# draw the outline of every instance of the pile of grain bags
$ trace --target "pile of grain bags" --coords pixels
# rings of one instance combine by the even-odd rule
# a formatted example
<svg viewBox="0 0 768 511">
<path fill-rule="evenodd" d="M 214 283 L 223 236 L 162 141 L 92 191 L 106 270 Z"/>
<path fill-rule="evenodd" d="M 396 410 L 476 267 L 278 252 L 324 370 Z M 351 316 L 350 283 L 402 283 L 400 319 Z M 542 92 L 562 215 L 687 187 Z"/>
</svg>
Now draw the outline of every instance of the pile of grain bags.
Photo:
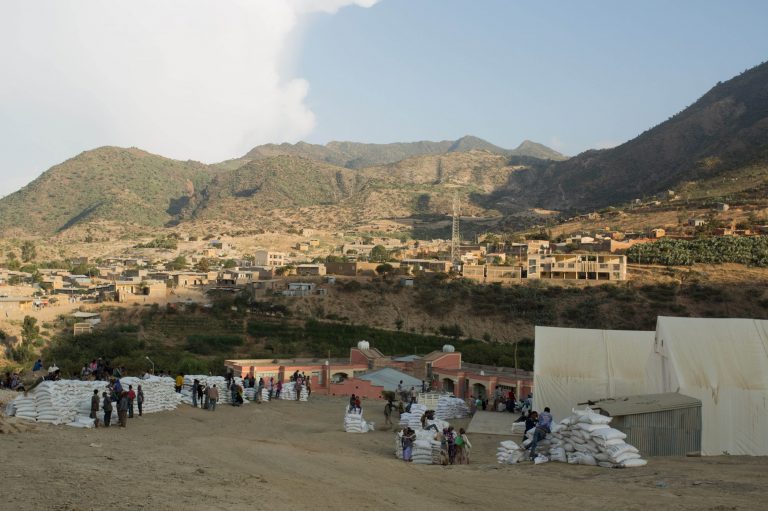
<svg viewBox="0 0 768 511">
<path fill-rule="evenodd" d="M 526 432 L 525 427 L 525 423 L 526 422 L 522 421 L 521 422 L 517 422 L 513 423 L 511 430 L 512 434 L 515 435 L 524 435 Z"/>
<path fill-rule="evenodd" d="M 416 439 L 415 439 L 412 451 L 412 462 L 420 464 L 440 464 L 441 460 L 441 443 L 437 438 L 437 434 L 431 430 L 420 430 L 415 432 Z M 399 459 L 403 459 L 403 454 L 402 441 L 403 433 L 402 430 L 396 433 L 395 438 L 395 456 Z"/>
<path fill-rule="evenodd" d="M 401 414 L 399 423 L 400 427 L 409 427 L 416 431 L 421 430 L 421 418 L 427 410 L 426 405 L 415 403 L 410 406 L 410 412 L 405 412 Z"/>
<path fill-rule="evenodd" d="M 365 433 L 374 429 L 374 423 L 368 423 L 363 419 L 362 410 L 359 414 L 355 411 L 349 412 L 345 406 L 344 431 L 348 433 Z"/>
<path fill-rule="evenodd" d="M 518 444 L 510 440 L 501 441 L 500 445 L 497 449 L 497 455 L 496 455 L 498 463 L 503 464 L 516 464 L 525 454 Z"/>
<path fill-rule="evenodd" d="M 297 384 L 293 381 L 283 384 L 281 392 L 280 399 L 296 401 Z M 299 393 L 299 401 L 308 401 L 308 395 L 305 384 L 300 386 Z"/>
<path fill-rule="evenodd" d="M 537 459 L 545 457 L 549 460 L 581 465 L 598 466 L 608 468 L 625 468 L 646 466 L 647 461 L 643 459 L 635 447 L 625 442 L 626 436 L 623 432 L 610 427 L 611 418 L 597 413 L 587 408 L 582 410 L 574 409 L 572 415 L 553 425 L 551 433 L 543 440 L 538 442 L 536 451 Z M 518 450 L 522 454 L 514 461 L 502 461 L 513 463 L 528 457 L 528 452 L 524 450 L 531 444 L 534 430 L 532 429 L 525 433 L 526 439 Z M 514 459 L 511 455 L 508 459 Z"/>
<path fill-rule="evenodd" d="M 470 416 L 470 410 L 463 399 L 452 396 L 441 396 L 438 400 L 437 408 L 435 411 L 435 419 L 446 420 L 460 418 L 465 418 Z"/>
<path fill-rule="evenodd" d="M 608 468 L 625 468 L 645 466 L 648 462 L 643 459 L 635 447 L 625 442 L 626 436 L 623 432 L 610 427 L 611 418 L 597 413 L 587 408 L 582 410 L 573 410 L 573 415 L 563 420 L 552 432 L 552 448 L 559 461 L 566 461 L 571 464 L 596 465 Z"/>
<path fill-rule="evenodd" d="M 98 390 L 99 400 L 99 416 L 103 417 L 101 393 L 107 390 L 107 382 L 102 381 L 57 380 L 59 381 L 44 381 L 30 391 L 27 396 L 21 396 L 13 401 L 13 415 L 28 420 L 53 424 L 66 424 L 78 427 L 89 427 L 94 423 L 90 416 L 90 405 L 94 390 Z M 143 406 L 143 414 L 175 409 L 180 401 L 180 396 L 175 391 L 173 378 L 150 377 L 146 379 L 126 377 L 120 379 L 122 388 L 127 391 L 130 384 L 135 392 L 141 384 L 145 398 Z M 113 416 L 116 421 L 116 403 L 113 403 Z M 138 412 L 137 405 L 134 401 L 134 411 Z"/>
<path fill-rule="evenodd" d="M 231 396 L 231 392 L 227 385 L 227 380 L 222 376 L 196 375 L 184 375 L 184 384 L 181 391 L 182 401 L 186 404 L 192 405 L 192 389 L 195 378 L 202 385 L 211 387 L 215 384 L 219 392 L 218 404 L 231 404 L 232 400 Z M 243 387 L 243 379 L 240 377 L 233 377 L 234 383 Z M 244 393 L 245 396 L 245 388 Z"/>
</svg>

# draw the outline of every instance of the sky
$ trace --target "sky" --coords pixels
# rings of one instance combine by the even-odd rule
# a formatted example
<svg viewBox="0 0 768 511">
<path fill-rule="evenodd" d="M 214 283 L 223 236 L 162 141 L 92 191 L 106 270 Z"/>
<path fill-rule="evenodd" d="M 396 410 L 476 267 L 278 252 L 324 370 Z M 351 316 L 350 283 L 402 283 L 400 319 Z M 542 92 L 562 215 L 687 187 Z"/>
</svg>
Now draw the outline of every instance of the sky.
<svg viewBox="0 0 768 511">
<path fill-rule="evenodd" d="M 495 0 L 131 0 L 0 0 L 0 196 L 13 192 L 55 164 L 100 145 L 134 146 L 172 158 L 214 162 L 240 156 L 259 143 L 344 140 L 378 142 L 455 139 L 469 133 L 510 149 L 529 138 L 570 155 L 592 148 L 606 148 L 621 144 L 685 108 L 714 85 L 768 59 L 768 2 L 744 0 L 551 1 Z"/>
</svg>

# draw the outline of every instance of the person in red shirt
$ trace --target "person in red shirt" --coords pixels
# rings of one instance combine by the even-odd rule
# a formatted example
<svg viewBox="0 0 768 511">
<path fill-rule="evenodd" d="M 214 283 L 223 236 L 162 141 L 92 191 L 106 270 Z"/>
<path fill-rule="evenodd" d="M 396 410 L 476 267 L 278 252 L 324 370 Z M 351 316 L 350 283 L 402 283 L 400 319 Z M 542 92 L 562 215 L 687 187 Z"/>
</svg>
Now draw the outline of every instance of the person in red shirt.
<svg viewBox="0 0 768 511">
<path fill-rule="evenodd" d="M 129 407 L 128 408 L 128 417 L 133 419 L 134 415 L 134 401 L 136 397 L 136 394 L 132 387 L 132 385 L 129 385 L 128 396 Z"/>
</svg>

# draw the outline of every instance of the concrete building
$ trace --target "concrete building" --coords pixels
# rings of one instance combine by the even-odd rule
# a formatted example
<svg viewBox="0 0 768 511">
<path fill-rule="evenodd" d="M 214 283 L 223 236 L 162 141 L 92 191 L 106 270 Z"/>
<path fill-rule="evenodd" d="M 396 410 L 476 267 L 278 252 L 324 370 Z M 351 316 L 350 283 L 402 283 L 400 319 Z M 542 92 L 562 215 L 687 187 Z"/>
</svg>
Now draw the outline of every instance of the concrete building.
<svg viewBox="0 0 768 511">
<path fill-rule="evenodd" d="M 452 267 L 451 261 L 431 259 L 404 259 L 400 261 L 400 268 L 407 268 L 413 272 L 444 272 L 446 273 L 450 271 Z"/>
<path fill-rule="evenodd" d="M 322 276 L 326 275 L 326 266 L 323 264 L 301 264 L 296 266 L 296 274 L 302 276 Z"/>
<path fill-rule="evenodd" d="M 115 293 L 117 301 L 123 303 L 133 301 L 161 300 L 166 298 L 168 289 L 165 282 L 157 281 L 144 281 L 140 282 L 128 281 L 115 281 Z"/>
<path fill-rule="evenodd" d="M 626 280 L 626 256 L 613 254 L 551 254 L 547 255 L 529 255 L 527 273 L 528 279 L 576 280 L 588 280 L 621 281 Z"/>
<path fill-rule="evenodd" d="M 285 253 L 276 251 L 266 250 L 257 250 L 254 255 L 254 265 L 261 266 L 277 267 L 287 265 L 287 257 Z"/>
</svg>

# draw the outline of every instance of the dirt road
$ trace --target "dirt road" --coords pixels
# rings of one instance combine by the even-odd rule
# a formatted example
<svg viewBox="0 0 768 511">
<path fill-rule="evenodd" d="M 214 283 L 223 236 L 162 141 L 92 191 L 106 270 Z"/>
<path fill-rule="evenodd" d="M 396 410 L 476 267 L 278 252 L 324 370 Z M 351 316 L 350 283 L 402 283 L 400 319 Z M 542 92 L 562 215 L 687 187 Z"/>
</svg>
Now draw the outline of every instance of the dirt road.
<svg viewBox="0 0 768 511">
<path fill-rule="evenodd" d="M 178 410 L 131 419 L 126 429 L 80 430 L 66 427 L 38 426 L 29 432 L 0 435 L 1 466 L 0 508 L 9 510 L 224 509 L 405 509 L 432 510 L 505 509 L 534 506 L 551 509 L 692 510 L 759 509 L 768 499 L 768 459 L 736 457 L 700 458 L 653 458 L 645 468 L 616 470 L 561 464 L 498 466 L 493 456 L 501 436 L 471 435 L 473 463 L 465 467 L 414 466 L 395 459 L 393 432 L 380 430 L 366 434 L 346 434 L 341 430 L 344 399 L 317 397 L 308 403 L 280 402 L 236 408 L 222 405 L 213 413 L 182 405 Z M 368 421 L 383 422 L 382 406 L 376 402 L 364 411 Z M 454 421 L 460 427 L 467 421 Z"/>
</svg>

